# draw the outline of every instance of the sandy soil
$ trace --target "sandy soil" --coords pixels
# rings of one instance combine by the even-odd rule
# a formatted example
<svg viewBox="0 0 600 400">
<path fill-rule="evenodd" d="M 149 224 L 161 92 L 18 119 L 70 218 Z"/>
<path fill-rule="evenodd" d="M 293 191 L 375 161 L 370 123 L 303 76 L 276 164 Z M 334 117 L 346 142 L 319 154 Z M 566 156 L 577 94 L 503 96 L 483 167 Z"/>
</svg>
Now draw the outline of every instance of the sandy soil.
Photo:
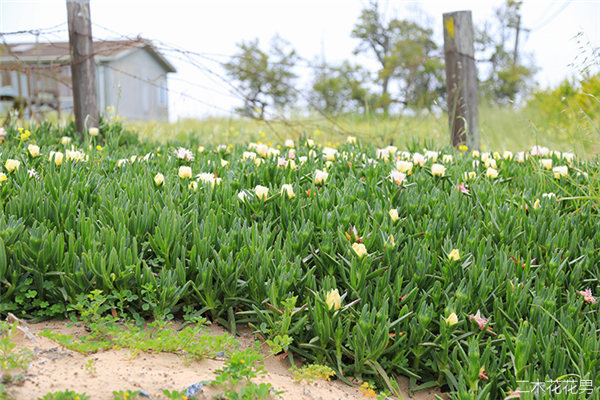
<svg viewBox="0 0 600 400">
<path fill-rule="evenodd" d="M 129 350 L 112 350 L 86 355 L 71 351 L 46 338 L 36 335 L 46 328 L 58 333 L 81 335 L 87 334 L 83 327 L 68 327 L 68 321 L 52 321 L 36 324 L 29 324 L 28 329 L 34 336 L 34 341 L 20 332 L 13 339 L 17 346 L 31 349 L 35 353 L 30 367 L 25 373 L 24 377 L 14 384 L 8 385 L 9 393 L 17 400 L 28 400 L 40 398 L 47 393 L 69 389 L 79 393 L 85 392 L 93 399 L 111 399 L 112 392 L 116 390 L 145 390 L 154 399 L 165 399 L 162 389 L 181 390 L 197 382 L 212 379 L 214 371 L 222 367 L 224 360 L 214 359 L 207 359 L 187 365 L 181 356 L 168 353 L 140 353 L 137 357 L 132 359 Z M 265 358 L 264 363 L 268 374 L 255 381 L 271 383 L 275 389 L 285 391 L 282 399 L 293 400 L 363 399 L 367 398 L 357 389 L 339 381 L 306 383 L 296 383 L 288 370 L 289 362 L 275 358 Z M 441 395 L 439 391 L 428 390 L 415 394 L 414 400 L 425 400 L 434 399 L 434 394 Z M 251 346 L 254 340 L 249 332 L 243 332 L 238 340 L 243 348 Z M 218 392 L 213 388 L 203 387 L 201 394 L 196 396 L 200 399 L 210 399 Z M 90 359 L 94 360 L 95 371 L 86 370 L 86 365 Z M 403 398 L 408 400 L 407 382 L 403 380 L 404 392 Z M 212 332 L 220 334 L 225 331 L 218 327 L 211 327 Z"/>
</svg>

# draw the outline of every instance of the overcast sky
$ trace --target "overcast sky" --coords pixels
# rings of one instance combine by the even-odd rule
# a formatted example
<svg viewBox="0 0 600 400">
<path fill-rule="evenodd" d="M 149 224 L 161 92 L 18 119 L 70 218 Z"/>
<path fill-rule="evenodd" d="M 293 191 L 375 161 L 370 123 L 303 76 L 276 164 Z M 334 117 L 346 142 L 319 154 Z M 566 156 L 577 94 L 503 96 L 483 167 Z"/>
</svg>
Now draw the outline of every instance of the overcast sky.
<svg viewBox="0 0 600 400">
<path fill-rule="evenodd" d="M 196 64 L 203 63 L 200 68 L 185 60 L 183 55 L 176 53 L 165 54 L 178 70 L 178 74 L 173 74 L 169 82 L 172 118 L 191 116 L 226 115 L 240 100 L 230 94 L 227 83 L 218 78 L 224 74 L 215 61 L 227 61 L 227 56 L 236 54 L 236 43 L 258 37 L 265 50 L 271 37 L 277 34 L 288 40 L 304 59 L 313 60 L 324 56 L 328 62 L 338 62 L 347 59 L 364 62 L 351 54 L 357 43 L 349 34 L 367 0 L 162 0 L 91 0 L 91 16 L 94 23 L 93 36 L 111 40 L 120 36 L 139 36 L 164 42 L 171 47 L 203 54 L 208 58 L 195 58 Z M 576 77 L 583 60 L 577 56 L 600 46 L 600 0 L 524 0 L 522 11 L 522 26 L 531 30 L 522 32 L 520 51 L 533 54 L 536 64 L 541 68 L 536 77 L 541 86 L 555 85 L 566 77 Z M 381 5 L 392 15 L 401 18 L 411 17 L 430 21 L 440 44 L 442 32 L 442 13 L 451 11 L 472 10 L 475 24 L 490 18 L 494 8 L 502 4 L 504 0 L 428 0 L 416 1 L 382 0 Z M 66 22 L 66 0 L 0 0 L 0 33 L 51 27 Z M 43 36 L 43 40 L 67 40 L 66 24 L 57 28 L 59 32 Z M 8 42 L 36 40 L 32 35 L 18 36 L 4 36 Z M 306 85 L 311 73 L 308 68 L 300 66 L 297 71 L 302 74 Z M 582 41 L 574 38 L 582 31 Z"/>
</svg>

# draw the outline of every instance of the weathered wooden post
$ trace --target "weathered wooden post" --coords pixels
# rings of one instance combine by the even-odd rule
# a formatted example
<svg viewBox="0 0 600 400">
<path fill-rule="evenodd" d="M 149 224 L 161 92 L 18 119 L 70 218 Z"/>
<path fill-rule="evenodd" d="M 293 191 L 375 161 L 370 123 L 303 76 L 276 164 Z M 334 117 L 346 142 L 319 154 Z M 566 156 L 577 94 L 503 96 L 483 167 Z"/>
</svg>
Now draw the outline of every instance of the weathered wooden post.
<svg viewBox="0 0 600 400">
<path fill-rule="evenodd" d="M 89 0 L 67 0 L 68 24 L 71 60 L 71 68 L 75 119 L 77 131 L 82 135 L 91 127 L 98 127 L 98 113 L 95 69 Z"/>
<path fill-rule="evenodd" d="M 459 11 L 443 14 L 445 67 L 446 74 L 447 100 L 451 138 L 454 147 L 464 144 L 476 149 L 480 149 L 480 138 L 478 126 L 478 110 L 477 71 L 475 65 L 473 39 L 473 31 L 471 11 Z"/>
</svg>

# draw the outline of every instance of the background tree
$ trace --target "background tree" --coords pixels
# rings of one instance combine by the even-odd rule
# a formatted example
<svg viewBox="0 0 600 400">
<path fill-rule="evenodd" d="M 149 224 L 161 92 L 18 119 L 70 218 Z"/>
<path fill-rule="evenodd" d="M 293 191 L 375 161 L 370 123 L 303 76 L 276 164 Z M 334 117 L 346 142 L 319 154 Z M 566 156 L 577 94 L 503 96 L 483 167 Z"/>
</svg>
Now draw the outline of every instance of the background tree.
<svg viewBox="0 0 600 400">
<path fill-rule="evenodd" d="M 271 41 L 271 45 L 268 54 L 260 49 L 258 38 L 247 42 L 242 42 L 237 45 L 240 51 L 229 62 L 224 65 L 227 75 L 237 82 L 238 89 L 244 98 L 244 105 L 236 110 L 246 116 L 263 119 L 266 111 L 269 107 L 281 110 L 296 100 L 297 93 L 294 87 L 294 83 L 298 76 L 292 71 L 298 58 L 295 51 L 288 42 L 276 35 Z"/>
<path fill-rule="evenodd" d="M 416 108 L 430 107 L 443 91 L 443 65 L 437 53 L 438 47 L 432 38 L 433 30 L 421 26 L 416 22 L 394 18 L 387 20 L 381 12 L 377 1 L 371 1 L 367 7 L 363 9 L 351 35 L 360 41 L 354 53 L 366 53 L 374 55 L 379 65 L 378 82 L 381 86 L 379 106 L 387 114 L 392 103 L 398 103 Z M 391 93 L 390 85 L 393 81 L 397 81 L 399 88 L 399 93 Z"/>
<path fill-rule="evenodd" d="M 525 96 L 533 86 L 533 78 L 537 69 L 532 62 L 524 63 L 525 55 L 518 48 L 517 32 L 523 30 L 520 18 L 522 0 L 506 0 L 505 4 L 494 10 L 494 17 L 491 21 L 487 21 L 476 33 L 476 59 L 489 61 L 489 68 L 479 68 L 480 73 L 481 89 L 484 98 L 497 103 L 503 103 L 514 102 L 518 96 Z"/>
<path fill-rule="evenodd" d="M 322 63 L 316 70 L 312 84 L 311 99 L 311 103 L 321 110 L 330 114 L 338 114 L 353 111 L 363 111 L 373 106 L 374 96 L 366 86 L 364 82 L 369 82 L 370 78 L 369 73 L 362 66 L 354 65 L 345 60 L 340 66 L 336 67 Z"/>
</svg>

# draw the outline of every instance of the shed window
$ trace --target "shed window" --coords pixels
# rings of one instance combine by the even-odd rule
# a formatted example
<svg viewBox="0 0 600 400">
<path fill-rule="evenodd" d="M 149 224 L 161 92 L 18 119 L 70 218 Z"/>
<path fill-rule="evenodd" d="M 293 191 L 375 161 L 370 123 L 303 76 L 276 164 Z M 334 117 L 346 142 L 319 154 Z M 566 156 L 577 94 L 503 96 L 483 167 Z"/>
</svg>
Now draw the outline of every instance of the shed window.
<svg viewBox="0 0 600 400">
<path fill-rule="evenodd" d="M 158 101 L 160 105 L 165 106 L 167 105 L 168 99 L 168 93 L 166 83 L 161 83 L 158 87 Z"/>
</svg>

